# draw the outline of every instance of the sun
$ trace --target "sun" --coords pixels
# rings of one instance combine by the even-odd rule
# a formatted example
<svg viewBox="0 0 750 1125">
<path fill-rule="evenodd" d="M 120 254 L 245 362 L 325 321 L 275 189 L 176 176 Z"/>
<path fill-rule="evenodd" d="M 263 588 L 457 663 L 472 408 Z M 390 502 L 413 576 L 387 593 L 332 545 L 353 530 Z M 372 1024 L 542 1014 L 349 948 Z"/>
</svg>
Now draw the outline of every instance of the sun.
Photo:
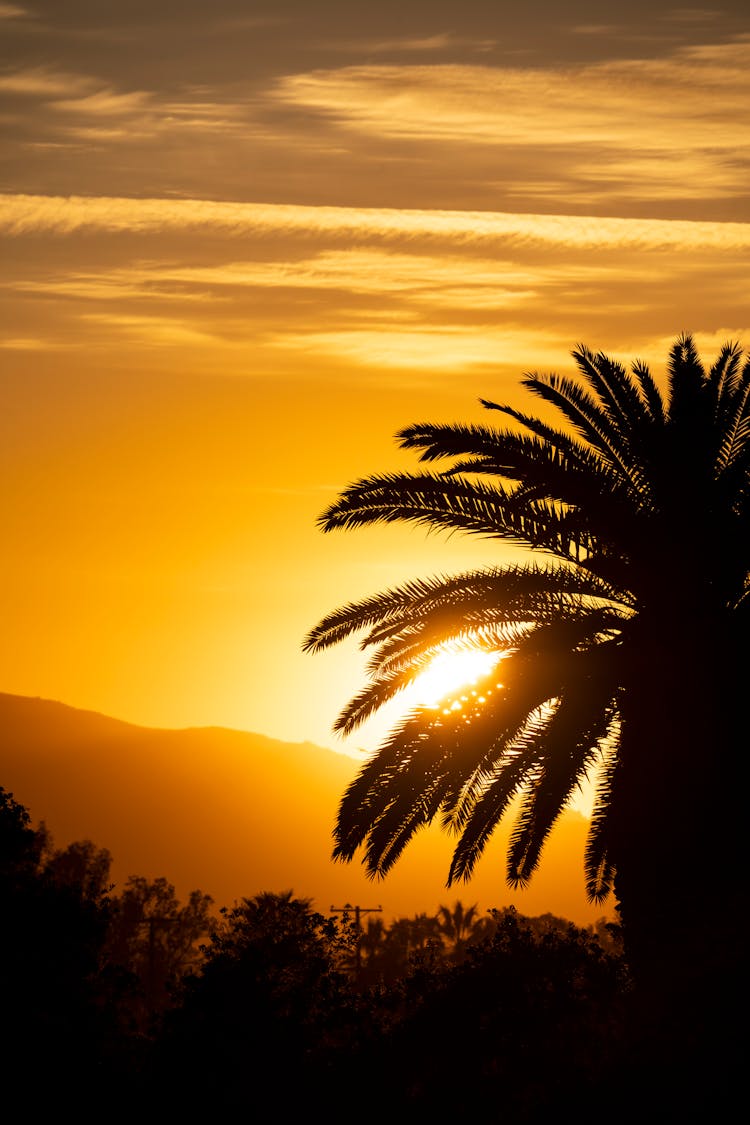
<svg viewBox="0 0 750 1125">
<path fill-rule="evenodd" d="M 444 700 L 465 688 L 471 687 L 490 673 L 501 657 L 501 653 L 450 646 L 445 646 L 432 660 L 427 668 L 415 679 L 410 692 L 418 705 L 429 708 L 438 708 Z"/>
</svg>

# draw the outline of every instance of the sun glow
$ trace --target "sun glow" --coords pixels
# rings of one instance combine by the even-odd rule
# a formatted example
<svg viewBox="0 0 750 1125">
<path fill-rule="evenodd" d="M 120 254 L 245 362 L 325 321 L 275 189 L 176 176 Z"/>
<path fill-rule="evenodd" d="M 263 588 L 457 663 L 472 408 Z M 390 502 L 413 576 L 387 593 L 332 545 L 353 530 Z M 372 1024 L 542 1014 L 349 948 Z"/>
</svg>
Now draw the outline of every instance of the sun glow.
<svg viewBox="0 0 750 1125">
<path fill-rule="evenodd" d="M 462 689 L 472 687 L 489 674 L 498 662 L 502 654 L 496 652 L 492 653 L 483 650 L 454 647 L 446 647 L 435 656 L 428 667 L 414 682 L 412 689 L 418 704 L 430 708 L 438 708 L 446 700 Z M 460 707 L 460 701 L 454 699 L 452 707 Z"/>
</svg>

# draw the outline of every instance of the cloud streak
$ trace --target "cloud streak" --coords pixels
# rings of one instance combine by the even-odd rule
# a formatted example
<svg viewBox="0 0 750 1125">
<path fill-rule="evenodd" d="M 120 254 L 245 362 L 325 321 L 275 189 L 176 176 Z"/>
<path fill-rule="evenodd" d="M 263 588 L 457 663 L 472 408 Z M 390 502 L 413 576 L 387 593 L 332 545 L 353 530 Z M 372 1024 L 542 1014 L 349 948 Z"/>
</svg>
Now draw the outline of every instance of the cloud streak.
<svg viewBox="0 0 750 1125">
<path fill-rule="evenodd" d="M 505 242 L 563 246 L 580 249 L 609 247 L 735 250 L 750 248 L 750 223 L 677 220 L 650 220 L 567 215 L 515 214 L 504 212 L 328 207 L 189 199 L 180 200 L 10 194 L 0 196 L 0 232 L 14 237 L 38 232 L 66 236 L 85 231 L 138 234 L 204 229 L 225 233 L 336 235 L 395 239 L 428 238 L 466 242 Z"/>
<path fill-rule="evenodd" d="M 69 96 L 73 93 L 84 93 L 96 85 L 92 79 L 84 75 L 55 70 L 44 67 L 30 67 L 8 72 L 0 75 L 0 92 L 15 94 L 39 98 L 54 98 L 64 94 Z"/>
<path fill-rule="evenodd" d="M 287 76 L 279 81 L 275 96 L 282 102 L 323 112 L 349 127 L 391 138 L 524 145 L 575 145 L 608 144 L 669 152 L 704 146 L 741 146 L 750 133 L 750 92 L 745 78 L 750 61 L 750 36 L 724 44 L 686 48 L 666 58 L 611 61 L 585 66 L 546 69 L 456 65 L 432 66 L 352 66 Z M 671 131 L 673 126 L 690 122 L 690 134 Z M 731 132 L 725 126 L 729 119 L 735 124 Z"/>
</svg>

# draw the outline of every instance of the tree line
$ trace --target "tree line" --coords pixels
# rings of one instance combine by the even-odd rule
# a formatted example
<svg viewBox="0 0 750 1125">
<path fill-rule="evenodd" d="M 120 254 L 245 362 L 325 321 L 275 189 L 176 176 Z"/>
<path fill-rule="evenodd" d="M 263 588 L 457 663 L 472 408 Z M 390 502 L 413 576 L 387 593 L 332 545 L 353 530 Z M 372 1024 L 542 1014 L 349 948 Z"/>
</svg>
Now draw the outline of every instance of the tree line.
<svg viewBox="0 0 750 1125">
<path fill-rule="evenodd" d="M 605 921 L 583 928 L 551 914 L 531 918 L 508 907 L 481 912 L 460 902 L 386 924 L 374 915 L 358 926 L 353 909 L 336 916 L 313 910 L 310 900 L 268 890 L 215 911 L 211 897 L 194 890 L 182 904 L 168 880 L 131 876 L 121 889 L 110 884 L 110 853 L 86 840 L 58 849 L 43 825 L 33 827 L 27 810 L 0 788 L 0 985 L 6 1041 L 5 1089 L 39 1110 L 69 1108 L 85 1119 L 110 1109 L 126 1115 L 147 1104 L 152 1114 L 239 1111 L 313 1112 L 357 1098 L 359 1120 L 379 1120 L 397 1107 L 418 1114 L 476 1111 L 501 1103 L 495 1119 L 518 1123 L 540 1121 L 570 1102 L 570 1089 L 585 1089 L 593 1104 L 616 1093 L 621 1108 L 651 1088 L 651 1065 L 656 1056 L 663 1074 L 686 1058 L 669 1043 L 650 1056 L 641 1027 L 633 1034 L 630 976 L 617 924 Z"/>
</svg>

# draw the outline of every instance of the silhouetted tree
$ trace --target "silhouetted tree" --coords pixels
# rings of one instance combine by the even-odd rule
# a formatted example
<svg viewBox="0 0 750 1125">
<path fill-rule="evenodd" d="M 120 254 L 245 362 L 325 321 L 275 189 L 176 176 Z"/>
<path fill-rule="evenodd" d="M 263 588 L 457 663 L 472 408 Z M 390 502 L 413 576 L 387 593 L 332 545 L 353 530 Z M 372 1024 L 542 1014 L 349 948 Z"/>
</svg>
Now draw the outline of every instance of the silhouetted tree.
<svg viewBox="0 0 750 1125">
<path fill-rule="evenodd" d="M 366 966 L 369 962 L 375 960 L 382 950 L 386 940 L 387 928 L 382 919 L 371 917 L 367 919 L 359 937 L 359 943 L 360 959 L 362 966 Z"/>
<path fill-rule="evenodd" d="M 440 927 L 438 919 L 433 915 L 429 915 L 425 912 L 420 912 L 412 917 L 409 921 L 408 934 L 408 941 L 410 952 L 421 952 L 432 945 L 440 946 Z"/>
<path fill-rule="evenodd" d="M 614 887 L 629 961 L 658 1021 L 672 1017 L 672 1031 L 700 1010 L 710 1020 L 733 1022 L 736 1015 L 726 1004 L 741 956 L 739 929 L 744 881 L 744 786 L 737 778 L 746 732 L 743 663 L 750 610 L 750 365 L 737 344 L 725 344 L 710 370 L 704 370 L 691 336 L 680 337 L 671 347 L 664 392 L 641 360 L 630 368 L 582 346 L 573 351 L 576 376 L 529 374 L 521 382 L 563 426 L 484 399 L 483 406 L 507 419 L 505 426 L 418 423 L 399 432 L 400 447 L 419 451 L 423 462 L 446 462 L 445 470 L 373 476 L 350 485 L 319 519 L 324 531 L 403 521 L 450 532 L 462 531 L 530 548 L 529 562 L 409 583 L 331 612 L 306 636 L 304 648 L 316 652 L 363 630 L 363 647 L 372 650 L 369 681 L 344 709 L 335 728 L 348 733 L 415 679 L 446 642 L 490 650 L 504 657 L 457 709 L 417 709 L 404 719 L 362 769 L 342 799 L 335 829 L 335 857 L 349 862 L 362 846 L 371 875 L 385 876 L 415 833 L 436 818 L 458 836 L 447 882 L 468 878 L 500 819 L 515 809 L 506 876 L 514 888 L 530 880 L 555 821 L 581 782 L 596 773 L 597 790 L 584 864 L 590 899 L 602 902 Z"/>
<path fill-rule="evenodd" d="M 91 841 L 83 840 L 73 842 L 65 848 L 55 849 L 49 841 L 42 857 L 42 862 L 46 875 L 58 886 L 76 887 L 87 900 L 98 900 L 113 890 L 114 886 L 110 881 L 110 873 L 112 861 L 111 853 L 105 848 L 100 848 Z"/>
<path fill-rule="evenodd" d="M 163 876 L 152 881 L 140 876 L 130 876 L 121 894 L 112 898 L 105 953 L 107 961 L 130 975 L 128 1010 L 133 1028 L 147 1034 L 156 1020 L 173 1004 L 181 982 L 201 959 L 200 941 L 208 935 L 211 925 L 210 910 L 214 900 L 198 890 L 193 891 L 184 905 L 177 899 L 175 888 Z"/>
<path fill-rule="evenodd" d="M 359 942 L 359 966 L 356 980 L 359 987 L 365 989 L 378 987 L 391 982 L 404 972 L 408 961 L 412 928 L 410 919 L 398 919 L 387 925 L 379 918 L 369 918 L 360 935 Z"/>
<path fill-rule="evenodd" d="M 604 950 L 614 956 L 621 956 L 623 952 L 622 934 L 620 923 L 603 916 L 588 926 L 588 930 L 597 939 Z"/>
<path fill-rule="evenodd" d="M 438 907 L 437 922 L 439 933 L 446 941 L 453 960 L 458 961 L 463 959 L 468 945 L 488 935 L 491 928 L 490 919 L 479 915 L 477 903 L 465 908 L 461 900 L 456 900 L 452 908 L 442 904 Z"/>
<path fill-rule="evenodd" d="M 102 965 L 102 953 L 109 920 L 109 904 L 102 887 L 86 879 L 86 864 L 77 864 L 80 882 L 60 857 L 89 854 L 87 843 L 55 853 L 44 825 L 33 829 L 28 812 L 5 790 L 0 788 L 0 989 L 3 1035 L 3 1097 L 6 1105 L 27 1105 L 29 1112 L 74 1111 L 79 1114 L 101 1109 L 101 1098 L 129 1067 L 128 1047 L 121 1037 L 117 1015 L 119 994 Z"/>
<path fill-rule="evenodd" d="M 620 1016 L 623 970 L 618 960 L 607 955 L 593 936 L 571 924 L 538 934 L 528 919 L 509 909 L 490 912 L 492 924 L 487 936 L 470 945 L 460 965 L 447 959 L 414 961 L 390 993 L 382 998 L 376 1015 L 385 1031 L 367 1046 L 370 1075 L 376 1075 L 381 1106 L 395 1106 L 422 1121 L 474 1114 L 520 1125 L 539 1124 L 568 1114 L 587 1122 L 585 1093 L 595 1099 L 597 1119 L 612 1120 L 612 1106 L 606 1100 L 610 1078 L 616 1083 L 621 1078 L 622 1022 Z M 367 1088 L 367 1071 L 359 1070 L 363 1088 Z"/>
<path fill-rule="evenodd" d="M 0 878 L 6 887 L 29 876 L 33 877 L 37 874 L 42 855 L 49 839 L 45 827 L 34 829 L 27 809 L 16 801 L 12 793 L 0 786 Z"/>
<path fill-rule="evenodd" d="M 309 899 L 296 899 L 290 891 L 279 894 L 265 892 L 221 911 L 221 918 L 212 928 L 203 963 L 186 982 L 179 1007 L 167 1014 L 153 1062 L 150 1095 L 171 1109 L 182 1104 L 193 1111 L 253 1107 L 258 1112 L 272 1109 L 282 1118 L 287 1111 L 313 1110 L 326 1091 L 328 1065 L 337 1045 L 349 1052 L 357 1038 L 356 1004 L 347 973 L 340 970 L 342 945 L 352 941 L 350 930 L 312 910 Z M 179 1091 L 184 1075 L 200 1076 L 200 1081 Z"/>
</svg>

